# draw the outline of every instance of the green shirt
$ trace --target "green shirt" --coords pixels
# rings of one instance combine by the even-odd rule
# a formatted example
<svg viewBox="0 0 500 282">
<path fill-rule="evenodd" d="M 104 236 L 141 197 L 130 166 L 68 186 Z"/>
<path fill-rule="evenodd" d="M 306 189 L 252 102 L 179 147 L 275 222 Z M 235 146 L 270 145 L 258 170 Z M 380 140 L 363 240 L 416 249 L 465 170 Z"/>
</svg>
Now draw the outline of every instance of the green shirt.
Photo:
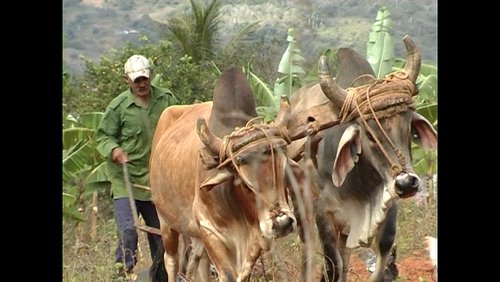
<svg viewBox="0 0 500 282">
<path fill-rule="evenodd" d="M 119 198 L 128 197 L 127 190 L 125 184 L 122 165 L 112 162 L 112 150 L 117 147 L 121 147 L 128 155 L 128 161 L 127 166 L 131 183 L 143 185 L 149 187 L 149 161 L 151 150 L 152 140 L 160 115 L 166 107 L 177 103 L 177 100 L 169 90 L 156 87 L 152 85 L 151 95 L 148 109 L 144 108 L 135 103 L 135 98 L 130 89 L 122 93 L 111 101 L 106 110 L 97 131 L 97 149 L 106 159 L 109 180 L 114 199 Z M 151 199 L 151 195 L 149 191 L 133 187 L 134 199 L 147 201 Z"/>
</svg>

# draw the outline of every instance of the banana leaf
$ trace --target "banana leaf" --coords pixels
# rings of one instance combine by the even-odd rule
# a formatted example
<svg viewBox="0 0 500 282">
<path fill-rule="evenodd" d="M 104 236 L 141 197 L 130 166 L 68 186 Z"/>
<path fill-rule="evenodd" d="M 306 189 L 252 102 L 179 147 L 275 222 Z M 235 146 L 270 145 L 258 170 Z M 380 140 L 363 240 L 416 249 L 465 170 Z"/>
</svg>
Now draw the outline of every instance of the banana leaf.
<svg viewBox="0 0 500 282">
<path fill-rule="evenodd" d="M 274 107 L 274 98 L 273 91 L 267 83 L 250 70 L 250 67 L 245 71 L 247 75 L 247 79 L 252 89 L 252 91 L 258 107 Z"/>
<path fill-rule="evenodd" d="M 87 141 L 95 139 L 95 130 L 87 128 L 79 127 L 75 127 L 77 128 L 73 128 L 63 129 L 63 149 L 66 150 L 78 144 L 82 141 Z"/>
<path fill-rule="evenodd" d="M 413 164 L 415 171 L 418 175 L 424 175 L 435 174 L 437 171 L 437 153 L 433 151 L 426 150 L 415 144 L 412 144 L 412 150 Z"/>
<path fill-rule="evenodd" d="M 290 98 L 293 93 L 302 86 L 301 82 L 301 78 L 305 77 L 306 73 L 302 66 L 305 60 L 301 54 L 301 50 L 294 37 L 294 29 L 291 27 L 288 31 L 288 35 L 287 40 L 289 44 L 279 63 L 278 70 L 279 75 L 274 86 L 274 104 L 279 106 L 280 96 L 286 96 Z"/>
<path fill-rule="evenodd" d="M 391 72 L 394 60 L 394 45 L 391 36 L 389 32 L 392 24 L 389 11 L 384 7 L 382 7 L 377 14 L 376 20 L 369 35 L 369 38 L 367 44 L 367 59 L 375 73 L 377 78 L 382 78 L 387 74 Z"/>
<path fill-rule="evenodd" d="M 89 113 L 84 113 L 79 116 L 78 120 L 82 126 L 90 129 L 97 130 L 98 127 L 100 122 L 101 121 L 104 114 L 103 112 L 87 112 Z"/>
<path fill-rule="evenodd" d="M 81 173 L 82 170 L 84 170 L 88 167 L 89 157 L 93 152 L 93 148 L 88 144 L 91 142 L 87 142 L 82 145 L 78 144 L 73 146 L 67 150 L 63 150 L 62 170 L 63 174 L 63 181 L 68 182 L 77 175 Z"/>
<path fill-rule="evenodd" d="M 437 119 L 438 121 L 437 112 L 437 102 L 432 102 L 434 103 L 427 104 L 417 105 L 417 112 L 423 116 L 437 129 Z"/>
</svg>

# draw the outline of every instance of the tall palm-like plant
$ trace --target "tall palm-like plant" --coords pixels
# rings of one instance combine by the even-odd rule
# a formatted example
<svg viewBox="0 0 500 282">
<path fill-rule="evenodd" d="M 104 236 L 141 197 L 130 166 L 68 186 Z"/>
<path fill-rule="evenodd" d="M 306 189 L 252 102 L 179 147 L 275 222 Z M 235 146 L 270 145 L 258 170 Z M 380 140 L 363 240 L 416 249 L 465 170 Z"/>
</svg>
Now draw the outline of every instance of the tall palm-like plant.
<svg viewBox="0 0 500 282">
<path fill-rule="evenodd" d="M 213 0 L 205 6 L 203 6 L 194 0 L 190 0 L 191 10 L 183 16 L 173 18 L 167 26 L 172 35 L 171 39 L 184 54 L 189 56 L 192 62 L 199 64 L 206 62 L 212 62 L 218 58 L 224 58 L 222 64 L 228 59 L 233 60 L 238 59 L 240 48 L 244 44 L 248 44 L 255 41 L 254 34 L 257 27 L 258 21 L 248 24 L 240 28 L 228 41 L 225 46 L 221 46 L 222 44 L 220 29 L 222 25 L 221 16 L 221 12 L 222 4 L 221 0 Z"/>
<path fill-rule="evenodd" d="M 191 6 L 191 13 L 183 17 L 179 17 L 172 19 L 167 28 L 172 32 L 174 38 L 174 42 L 177 42 L 185 54 L 189 55 L 194 62 L 200 62 L 203 60 L 210 60 L 215 57 L 216 54 L 215 47 L 219 45 L 220 41 L 217 34 L 221 21 L 221 16 L 220 11 L 222 4 L 220 0 L 213 0 L 205 6 L 202 6 L 194 0 L 190 0 Z"/>
</svg>

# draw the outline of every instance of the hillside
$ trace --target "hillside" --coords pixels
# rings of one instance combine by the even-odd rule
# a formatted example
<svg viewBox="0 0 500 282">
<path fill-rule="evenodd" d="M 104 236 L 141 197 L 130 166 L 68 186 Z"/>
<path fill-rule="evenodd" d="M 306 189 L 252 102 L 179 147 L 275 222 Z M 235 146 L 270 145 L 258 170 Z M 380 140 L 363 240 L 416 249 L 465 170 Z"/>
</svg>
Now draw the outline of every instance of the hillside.
<svg viewBox="0 0 500 282">
<path fill-rule="evenodd" d="M 267 59 L 271 65 L 277 65 L 287 45 L 286 40 L 288 28 L 295 28 L 297 36 L 307 61 L 312 64 L 320 52 L 328 48 L 352 47 L 361 52 L 366 53 L 366 41 L 379 9 L 384 5 L 390 11 L 393 24 L 392 36 L 396 44 L 396 54 L 401 57 L 405 54 L 401 40 L 404 34 L 410 34 L 421 48 L 423 62 L 437 64 L 437 0 L 277 0 L 273 1 L 259 0 L 223 0 L 222 19 L 224 32 L 220 36 L 222 42 L 234 33 L 242 26 L 258 21 L 256 36 L 259 40 L 256 47 L 259 51 L 257 55 Z M 63 0 L 63 57 L 65 70 L 74 74 L 80 74 L 84 68 L 84 62 L 79 56 L 87 57 L 94 61 L 98 61 L 101 55 L 112 48 L 118 49 L 127 43 L 144 44 L 146 37 L 148 42 L 156 42 L 167 33 L 166 23 L 172 18 L 188 11 L 190 7 L 189 0 Z"/>
</svg>

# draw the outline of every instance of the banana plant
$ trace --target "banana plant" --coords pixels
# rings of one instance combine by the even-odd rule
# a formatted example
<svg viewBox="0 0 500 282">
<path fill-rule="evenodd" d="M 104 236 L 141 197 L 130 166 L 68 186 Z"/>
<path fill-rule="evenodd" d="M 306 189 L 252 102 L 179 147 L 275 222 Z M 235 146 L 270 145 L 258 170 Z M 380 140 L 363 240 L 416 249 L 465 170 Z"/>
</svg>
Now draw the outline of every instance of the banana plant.
<svg viewBox="0 0 500 282">
<path fill-rule="evenodd" d="M 270 85 L 252 71 L 252 67 L 250 63 L 246 68 L 243 68 L 243 71 L 246 75 L 256 102 L 256 110 L 257 114 L 263 118 L 266 122 L 270 121 L 274 118 L 277 113 L 273 110 L 275 109 L 274 104 L 274 92 Z"/>
<path fill-rule="evenodd" d="M 266 122 L 271 120 L 277 115 L 279 103 L 281 95 L 290 98 L 296 90 L 302 86 L 302 80 L 306 74 L 302 66 L 305 60 L 301 54 L 300 48 L 294 37 L 294 29 L 290 28 L 288 32 L 287 40 L 289 44 L 281 59 L 278 68 L 278 77 L 275 82 L 273 90 L 270 86 L 251 71 L 251 66 L 248 66 L 246 70 L 243 71 L 247 73 L 247 78 L 251 86 L 258 105 L 256 108 L 258 115 L 262 117 Z"/>
<path fill-rule="evenodd" d="M 372 67 L 377 78 L 382 78 L 387 74 L 391 72 L 394 61 L 394 46 L 390 31 L 392 22 L 390 18 L 390 14 L 386 7 L 382 7 L 377 14 L 376 20 L 369 35 L 367 46 L 367 59 Z"/>
<path fill-rule="evenodd" d="M 107 177 L 103 158 L 99 154 L 96 149 L 95 133 L 104 113 L 98 112 L 81 114 L 80 116 L 68 115 L 65 121 L 62 135 L 63 141 L 62 161 L 63 199 L 63 214 L 65 218 L 80 220 L 84 220 L 80 209 L 86 198 L 95 190 L 106 186 Z"/>
<path fill-rule="evenodd" d="M 302 82 L 301 79 L 305 77 L 306 73 L 302 66 L 305 60 L 301 53 L 299 45 L 295 40 L 294 29 L 290 28 L 288 31 L 287 42 L 289 42 L 288 46 L 280 61 L 278 68 L 278 77 L 275 82 L 274 89 L 275 104 L 279 105 L 280 96 L 286 96 L 290 98 L 294 92 L 302 86 Z"/>
</svg>

